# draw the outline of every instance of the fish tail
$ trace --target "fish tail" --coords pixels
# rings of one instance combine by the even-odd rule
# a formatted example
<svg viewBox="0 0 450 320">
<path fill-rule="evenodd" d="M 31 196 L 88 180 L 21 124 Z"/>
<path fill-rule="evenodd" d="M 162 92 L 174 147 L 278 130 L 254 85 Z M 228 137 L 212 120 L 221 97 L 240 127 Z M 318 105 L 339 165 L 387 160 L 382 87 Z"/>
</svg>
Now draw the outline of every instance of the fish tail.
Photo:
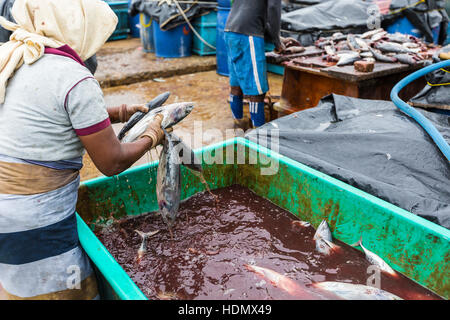
<svg viewBox="0 0 450 320">
<path fill-rule="evenodd" d="M 350 246 L 355 247 L 361 246 L 362 244 L 362 234 L 360 238 L 358 241 L 358 242 L 355 243 L 350 245 Z"/>
<path fill-rule="evenodd" d="M 139 234 L 140 237 L 144 240 L 145 239 L 147 235 L 145 233 L 138 230 L 135 230 L 135 232 Z"/>
</svg>

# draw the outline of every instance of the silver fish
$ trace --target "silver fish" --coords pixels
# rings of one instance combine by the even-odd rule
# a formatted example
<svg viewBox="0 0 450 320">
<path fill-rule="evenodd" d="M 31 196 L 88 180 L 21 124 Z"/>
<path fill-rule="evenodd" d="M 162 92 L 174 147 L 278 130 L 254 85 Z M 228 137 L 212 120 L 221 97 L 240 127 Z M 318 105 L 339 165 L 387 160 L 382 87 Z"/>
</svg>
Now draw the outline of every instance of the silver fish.
<svg viewBox="0 0 450 320">
<path fill-rule="evenodd" d="M 314 283 L 313 287 L 326 291 L 331 292 L 340 297 L 347 300 L 404 300 L 399 297 L 393 294 L 378 288 L 368 286 L 359 284 L 354 284 L 339 282 L 321 282 L 319 283 Z"/>
<path fill-rule="evenodd" d="M 399 62 L 410 65 L 414 65 L 418 63 L 421 59 L 415 55 L 405 54 L 396 54 L 398 55 L 394 55 L 394 58 L 398 60 Z"/>
<path fill-rule="evenodd" d="M 400 44 L 391 42 L 381 41 L 375 43 L 375 48 L 376 48 L 384 52 L 404 53 L 415 53 L 410 49 L 405 47 Z"/>
<path fill-rule="evenodd" d="M 363 58 L 372 58 L 374 57 L 373 53 L 369 52 L 371 51 L 367 51 L 365 52 L 361 52 L 360 56 Z"/>
<path fill-rule="evenodd" d="M 373 42 L 375 42 L 380 40 L 388 33 L 385 31 L 377 33 L 376 34 L 372 36 L 370 40 Z"/>
<path fill-rule="evenodd" d="M 162 129 L 166 129 L 171 127 L 178 123 L 191 113 L 194 107 L 194 104 L 190 102 L 182 102 L 160 107 L 153 110 L 149 112 L 132 128 L 128 132 L 122 140 L 123 143 L 127 143 L 132 142 L 139 138 L 143 134 L 147 128 L 148 124 L 153 120 L 156 114 L 162 114 L 164 118 L 161 124 Z"/>
<path fill-rule="evenodd" d="M 126 133 L 143 118 L 145 117 L 146 113 L 139 111 L 137 111 L 128 121 L 121 130 L 117 137 L 118 137 L 119 140 L 122 140 Z M 148 112 L 160 107 L 166 102 L 170 95 L 170 92 L 166 92 L 164 93 L 159 95 L 145 105 L 148 109 Z"/>
<path fill-rule="evenodd" d="M 360 246 L 363 250 L 365 254 L 366 258 L 366 260 L 370 262 L 371 264 L 379 267 L 381 271 L 385 271 L 384 272 L 397 277 L 397 273 L 380 257 L 374 253 L 364 247 L 362 243 L 362 236 L 359 241 L 351 246 L 354 246 L 352 247 Z"/>
<path fill-rule="evenodd" d="M 358 51 L 362 49 L 356 40 L 355 36 L 351 34 L 350 33 L 347 37 L 347 43 L 350 48 L 354 51 Z"/>
<path fill-rule="evenodd" d="M 179 156 L 176 151 L 175 144 L 170 133 L 166 133 L 160 160 L 157 171 L 157 178 L 156 191 L 158 204 L 160 213 L 163 220 L 168 226 L 170 231 L 176 219 L 180 203 L 181 187 L 181 172 Z"/>
<path fill-rule="evenodd" d="M 379 29 L 375 29 L 375 30 L 368 31 L 360 35 L 362 36 L 359 36 L 363 39 L 369 39 L 373 37 L 375 35 L 379 33 L 384 32 L 384 29 L 380 28 Z"/>
<path fill-rule="evenodd" d="M 343 66 L 347 65 L 352 64 L 356 61 L 361 60 L 360 56 L 358 52 L 353 52 L 351 53 L 338 53 L 339 59 L 339 63 L 338 61 L 337 66 Z"/>
<path fill-rule="evenodd" d="M 314 241 L 315 239 L 316 246 L 316 250 L 321 253 L 326 255 L 330 255 L 333 252 L 340 250 L 339 246 L 333 243 L 332 234 L 326 221 L 327 220 L 323 220 L 320 225 L 319 225 L 313 238 Z"/>
<path fill-rule="evenodd" d="M 141 236 L 142 240 L 142 242 L 140 247 L 138 250 L 138 259 L 140 259 L 144 256 L 147 251 L 147 248 L 146 243 L 147 239 L 153 236 L 158 233 L 159 233 L 159 230 L 154 231 L 146 233 L 142 232 L 138 230 L 134 230 Z"/>
<path fill-rule="evenodd" d="M 384 55 L 380 52 L 374 49 L 369 47 L 369 50 L 373 55 L 376 60 L 382 62 L 393 63 L 397 62 L 397 59 Z"/>
<path fill-rule="evenodd" d="M 357 37 L 355 37 L 355 40 L 358 45 L 360 48 L 360 50 L 364 51 L 368 51 L 369 49 L 368 50 L 368 45 L 364 40 Z"/>
</svg>

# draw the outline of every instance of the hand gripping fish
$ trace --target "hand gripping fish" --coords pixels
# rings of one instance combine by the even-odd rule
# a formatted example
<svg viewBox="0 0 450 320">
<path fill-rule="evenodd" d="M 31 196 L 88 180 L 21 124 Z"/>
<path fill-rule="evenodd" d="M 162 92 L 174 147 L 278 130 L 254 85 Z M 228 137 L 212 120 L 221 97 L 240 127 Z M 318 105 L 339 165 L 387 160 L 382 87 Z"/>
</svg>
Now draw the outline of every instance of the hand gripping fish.
<svg viewBox="0 0 450 320">
<path fill-rule="evenodd" d="M 363 250 L 365 254 L 366 258 L 366 260 L 370 262 L 371 264 L 379 267 L 381 271 L 382 271 L 392 276 L 397 277 L 398 277 L 398 275 L 395 270 L 394 270 L 380 257 L 374 253 L 364 247 L 362 243 L 362 236 L 359 241 L 351 246 L 354 246 L 352 247 L 360 246 Z"/>
<path fill-rule="evenodd" d="M 129 130 L 122 140 L 123 143 L 127 143 L 132 142 L 139 138 L 143 134 L 147 128 L 148 124 L 153 120 L 156 114 L 162 114 L 164 118 L 161 124 L 162 129 L 166 129 L 170 128 L 178 123 L 191 113 L 194 107 L 194 104 L 190 102 L 182 102 L 160 107 L 148 112 L 142 119 Z"/>
<path fill-rule="evenodd" d="M 323 220 L 317 229 L 313 239 L 316 243 L 316 250 L 321 253 L 326 255 L 330 255 L 331 253 L 340 251 L 341 247 L 337 245 L 332 242 L 332 234 L 326 221 L 327 220 Z"/>
<path fill-rule="evenodd" d="M 147 113 L 146 113 L 139 111 L 132 116 L 124 126 L 118 135 L 118 140 L 122 140 L 126 133 L 143 118 L 144 118 Z M 170 95 L 170 92 L 166 92 L 164 93 L 159 95 L 145 105 L 148 109 L 148 112 L 160 107 L 166 102 Z"/>
</svg>

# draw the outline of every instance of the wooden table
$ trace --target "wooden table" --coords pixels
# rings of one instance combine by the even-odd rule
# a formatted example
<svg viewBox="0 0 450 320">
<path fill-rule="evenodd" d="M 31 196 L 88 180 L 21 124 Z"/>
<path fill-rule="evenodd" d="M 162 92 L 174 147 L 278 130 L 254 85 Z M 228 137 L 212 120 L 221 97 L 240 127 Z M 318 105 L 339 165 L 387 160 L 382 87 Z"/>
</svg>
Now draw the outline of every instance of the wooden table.
<svg viewBox="0 0 450 320">
<path fill-rule="evenodd" d="M 322 61 L 320 57 L 313 57 L 307 58 L 297 63 L 291 61 L 286 64 L 280 104 L 276 109 L 281 115 L 288 114 L 317 106 L 319 102 L 323 97 L 332 93 L 365 99 L 384 100 L 390 101 L 390 93 L 394 86 L 402 79 L 413 72 L 423 67 L 423 63 L 413 66 L 397 63 L 382 63 L 376 62 L 374 71 L 369 73 L 356 72 L 353 65 L 338 67 Z M 405 88 L 400 94 L 400 98 L 406 101 L 414 96 L 423 89 L 426 84 L 424 77 L 415 81 Z"/>
</svg>

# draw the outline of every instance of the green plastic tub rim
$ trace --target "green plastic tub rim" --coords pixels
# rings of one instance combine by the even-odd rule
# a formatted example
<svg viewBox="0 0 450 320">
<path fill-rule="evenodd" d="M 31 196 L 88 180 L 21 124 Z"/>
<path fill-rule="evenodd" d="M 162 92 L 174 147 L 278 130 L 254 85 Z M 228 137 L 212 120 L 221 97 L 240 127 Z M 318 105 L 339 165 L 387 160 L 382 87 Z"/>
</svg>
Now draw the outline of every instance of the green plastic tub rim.
<svg viewBox="0 0 450 320">
<path fill-rule="evenodd" d="M 404 224 L 414 231 L 422 231 L 417 234 L 432 243 L 442 243 L 442 267 L 444 271 L 439 274 L 445 283 L 435 284 L 440 291 L 432 290 L 429 282 L 427 288 L 448 299 L 449 295 L 449 272 L 448 265 L 450 230 L 422 218 L 338 180 L 275 152 L 248 140 L 241 138 L 236 138 L 211 145 L 195 151 L 198 154 L 210 153 L 220 149 L 224 150 L 228 146 L 242 146 L 257 153 L 278 161 L 280 170 L 289 172 L 294 171 L 295 176 L 299 179 L 307 176 L 309 184 L 316 184 L 335 191 L 333 197 L 345 199 L 347 197 L 354 198 L 366 206 L 381 210 L 386 211 L 386 219 L 396 219 L 400 223 Z M 96 267 L 108 283 L 119 299 L 130 300 L 147 300 L 147 298 L 94 234 L 91 229 L 77 213 L 77 220 L 80 243 Z M 348 244 L 357 242 L 363 232 L 357 233 L 345 233 L 346 228 L 354 232 L 356 225 L 348 226 L 348 222 L 341 223 L 329 220 L 334 237 Z M 313 217 L 310 222 L 316 227 L 321 220 L 329 218 L 341 210 L 338 206 L 326 203 L 322 205 L 322 214 Z M 128 170 L 118 176 L 119 177 L 138 173 L 158 165 L 158 160 Z M 99 177 L 82 183 L 81 186 L 89 186 L 109 183 L 118 177 Z M 258 184 L 258 179 L 262 180 L 268 178 L 255 177 L 254 186 L 247 186 L 258 194 L 265 192 L 263 184 Z M 394 269 L 402 273 L 408 271 L 390 260 L 395 258 L 391 256 L 382 256 Z M 240 183 L 239 179 L 245 179 L 245 176 L 233 177 L 233 183 Z M 411 279 L 423 285 L 428 278 L 424 276 L 421 282 L 411 277 Z M 407 234 L 408 241 L 413 239 L 414 235 Z M 243 171 L 252 170 L 247 164 Z M 300 183 L 299 186 L 303 189 L 309 187 Z M 234 171 L 238 171 L 238 164 L 234 164 Z M 291 206 L 295 209 L 298 204 L 292 202 Z M 366 230 L 363 225 L 358 225 L 362 230 Z M 272 188 L 270 192 L 281 192 Z M 390 230 L 392 234 L 396 236 L 395 230 Z M 293 208 L 285 208 L 294 214 L 299 215 L 289 210 Z M 426 270 L 419 270 L 427 274 Z M 346 206 L 341 204 L 341 208 Z"/>
</svg>

